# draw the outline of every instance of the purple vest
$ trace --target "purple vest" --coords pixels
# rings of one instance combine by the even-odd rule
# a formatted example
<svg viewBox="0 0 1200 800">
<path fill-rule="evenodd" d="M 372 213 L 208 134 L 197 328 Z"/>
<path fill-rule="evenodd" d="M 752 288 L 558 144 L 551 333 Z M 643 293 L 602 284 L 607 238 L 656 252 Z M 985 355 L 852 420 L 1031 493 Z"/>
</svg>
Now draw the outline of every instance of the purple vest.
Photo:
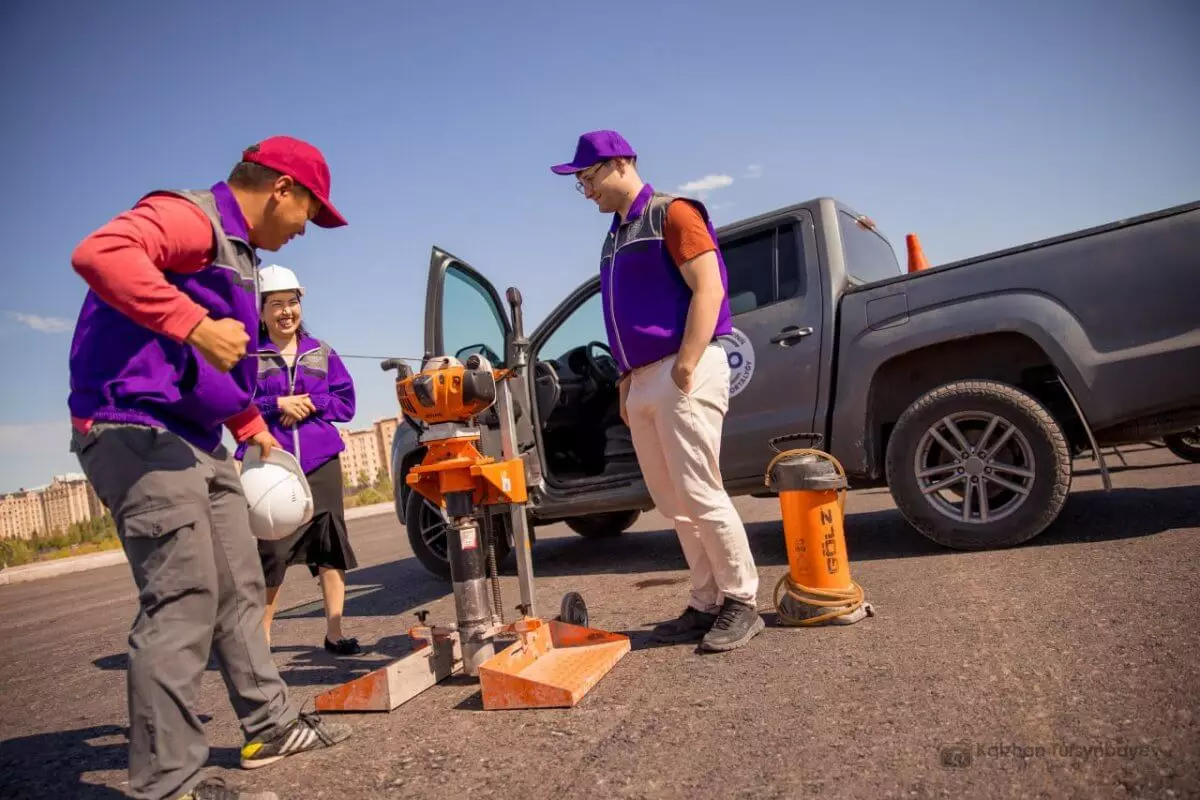
<svg viewBox="0 0 1200 800">
<path fill-rule="evenodd" d="M 299 338 L 294 369 L 290 365 L 292 359 L 285 359 L 268 336 L 262 334 L 258 343 L 257 389 L 255 401 L 273 435 L 285 450 L 298 457 L 303 471 L 309 473 L 344 451 L 344 443 L 333 422 L 349 422 L 355 415 L 355 390 L 351 377 L 334 350 L 325 342 L 306 335 Z M 278 405 L 278 397 L 307 393 L 318 411 L 293 427 L 284 427 Z M 247 444 L 241 444 L 234 456 L 241 461 L 247 448 Z"/>
<path fill-rule="evenodd" d="M 675 354 L 681 346 L 692 294 L 666 245 L 664 234 L 668 206 L 676 197 L 656 192 L 647 183 L 635 199 L 623 224 L 616 214 L 602 250 L 600 270 L 602 302 L 609 345 L 622 373 Z M 711 338 L 728 335 L 732 329 L 728 298 L 728 279 L 716 234 L 706 209 L 701 202 L 679 198 L 695 205 L 702 215 L 714 242 L 718 244 L 717 257 L 722 284 L 726 291 Z"/>
<path fill-rule="evenodd" d="M 68 403 L 72 417 L 107 422 L 139 424 L 169 429 L 202 450 L 212 452 L 220 446 L 224 421 L 248 408 L 253 400 L 257 367 L 254 358 L 244 359 L 227 374 L 210 365 L 192 346 L 150 331 L 119 312 L 88 290 L 78 318 L 69 356 L 70 388 Z M 164 273 L 167 280 L 208 311 L 212 319 L 235 318 L 253 333 L 258 326 L 257 254 L 248 242 L 244 219 L 227 185 L 221 182 L 206 191 L 160 191 L 151 194 L 174 194 L 196 203 L 213 225 L 215 256 L 211 264 L 194 274 Z"/>
</svg>

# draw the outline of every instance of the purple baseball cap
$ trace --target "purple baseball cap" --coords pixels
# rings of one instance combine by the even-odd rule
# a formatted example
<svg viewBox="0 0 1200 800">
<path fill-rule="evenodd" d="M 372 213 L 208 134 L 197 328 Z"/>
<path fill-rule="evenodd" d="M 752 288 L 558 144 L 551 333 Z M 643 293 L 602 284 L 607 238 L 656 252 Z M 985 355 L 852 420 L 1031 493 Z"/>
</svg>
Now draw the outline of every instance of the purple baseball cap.
<svg viewBox="0 0 1200 800">
<path fill-rule="evenodd" d="M 561 175 L 574 174 L 606 159 L 620 157 L 636 158 L 636 153 L 623 136 L 613 130 L 598 130 L 580 135 L 573 160 L 569 163 L 559 164 L 551 167 L 552 172 Z"/>
</svg>

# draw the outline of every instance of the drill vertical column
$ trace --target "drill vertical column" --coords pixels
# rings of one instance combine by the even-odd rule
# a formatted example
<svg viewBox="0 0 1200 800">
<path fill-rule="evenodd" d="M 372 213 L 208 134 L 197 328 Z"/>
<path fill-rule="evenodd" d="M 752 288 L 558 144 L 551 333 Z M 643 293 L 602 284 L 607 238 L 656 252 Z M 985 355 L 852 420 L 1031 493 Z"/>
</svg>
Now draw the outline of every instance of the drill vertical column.
<svg viewBox="0 0 1200 800">
<path fill-rule="evenodd" d="M 480 665 L 495 654 L 491 631 L 493 616 L 486 574 L 486 554 L 474 514 L 474 506 L 471 492 L 449 492 L 445 496 L 447 514 L 451 521 L 447 529 L 447 551 L 453 586 L 464 673 L 469 676 L 476 676 Z"/>
<path fill-rule="evenodd" d="M 510 504 L 508 512 L 513 538 L 514 556 L 516 560 L 521 603 L 525 616 L 536 617 L 536 600 L 533 582 L 533 569 L 528 520 L 524 502 Z M 512 393 L 507 380 L 499 381 L 496 408 L 500 423 L 501 458 L 505 461 L 517 460 L 524 471 L 524 464 L 520 461 L 516 433 L 516 426 L 512 400 Z"/>
</svg>

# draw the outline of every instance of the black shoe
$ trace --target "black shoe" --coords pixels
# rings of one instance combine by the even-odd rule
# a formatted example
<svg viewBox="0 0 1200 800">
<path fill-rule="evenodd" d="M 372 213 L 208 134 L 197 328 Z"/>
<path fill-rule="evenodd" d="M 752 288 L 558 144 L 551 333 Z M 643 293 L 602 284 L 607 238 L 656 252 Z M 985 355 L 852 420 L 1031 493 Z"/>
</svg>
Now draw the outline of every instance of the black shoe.
<svg viewBox="0 0 1200 800">
<path fill-rule="evenodd" d="M 346 638 L 340 639 L 335 643 L 325 637 L 324 644 L 324 649 L 328 652 L 340 655 L 354 655 L 363 652 L 356 638 Z"/>
<path fill-rule="evenodd" d="M 677 618 L 660 624 L 653 629 L 652 637 L 660 642 L 674 643 L 700 639 L 710 628 L 717 618 L 717 614 L 705 613 L 690 606 Z"/>
<path fill-rule="evenodd" d="M 223 780 L 218 777 L 204 779 L 190 791 L 182 796 L 179 800 L 278 800 L 278 796 L 273 792 L 263 792 L 253 793 L 241 792 L 227 788 Z"/>
<path fill-rule="evenodd" d="M 286 757 L 313 750 L 334 746 L 350 736 L 351 730 L 348 725 L 322 722 L 317 714 L 303 712 L 292 723 L 270 734 L 252 739 L 241 748 L 241 766 L 247 770 L 272 764 Z"/>
<path fill-rule="evenodd" d="M 701 643 L 701 649 L 711 651 L 727 651 L 743 646 L 764 629 L 765 624 L 754 605 L 726 598 L 710 631 L 706 634 Z"/>
</svg>

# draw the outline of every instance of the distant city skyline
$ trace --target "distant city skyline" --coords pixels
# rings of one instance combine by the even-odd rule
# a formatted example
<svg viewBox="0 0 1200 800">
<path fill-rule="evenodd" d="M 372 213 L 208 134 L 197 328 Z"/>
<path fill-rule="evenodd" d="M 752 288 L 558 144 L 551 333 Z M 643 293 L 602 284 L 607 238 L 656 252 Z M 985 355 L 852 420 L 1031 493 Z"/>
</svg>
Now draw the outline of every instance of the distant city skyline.
<svg viewBox="0 0 1200 800">
<path fill-rule="evenodd" d="M 84 473 L 65 473 L 52 476 L 49 483 L 19 488 L 0 495 L 0 539 L 21 539 L 65 533 L 71 525 L 86 522 L 103 515 L 107 512 Z M 367 428 L 337 427 L 346 448 L 341 455 L 344 477 L 354 486 L 360 474 L 366 474 L 368 485 L 376 483 L 382 470 L 386 471 L 389 479 L 393 479 L 390 455 L 392 440 L 401 422 L 398 416 L 377 419 Z"/>
<path fill-rule="evenodd" d="M 91 485 L 82 473 L 66 473 L 53 476 L 49 484 L 21 489 L 0 496 L 0 539 L 30 539 L 35 536 L 46 536 L 64 533 L 73 525 L 89 521 L 104 514 L 103 506 Z"/>
</svg>

